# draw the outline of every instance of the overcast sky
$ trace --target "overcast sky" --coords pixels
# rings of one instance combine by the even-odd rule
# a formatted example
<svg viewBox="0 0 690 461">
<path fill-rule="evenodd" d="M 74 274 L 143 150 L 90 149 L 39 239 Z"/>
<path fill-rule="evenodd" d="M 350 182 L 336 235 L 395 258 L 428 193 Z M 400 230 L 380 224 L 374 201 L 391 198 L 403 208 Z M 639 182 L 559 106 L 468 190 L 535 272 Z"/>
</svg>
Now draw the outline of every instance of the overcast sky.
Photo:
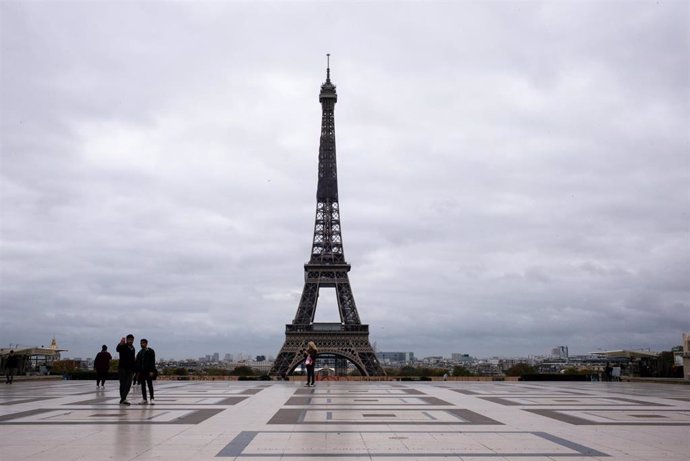
<svg viewBox="0 0 690 461">
<path fill-rule="evenodd" d="M 0 5 L 1 44 L 0 283 L 0 345 L 47 345 L 54 335 L 70 357 L 91 357 L 106 343 L 112 349 L 124 333 L 148 338 L 160 358 L 185 358 L 216 352 L 276 355 L 285 338 L 284 327 L 296 314 L 313 232 L 321 109 L 318 98 L 329 52 L 338 95 L 335 116 L 343 242 L 357 309 L 379 351 L 412 351 L 418 356 L 466 353 L 479 357 L 546 354 L 557 345 L 568 345 L 572 354 L 619 348 L 669 350 L 690 328 L 690 176 L 689 3 L 684 1 L 600 2 L 127 2 L 3 1 Z M 323 289 L 317 308 L 318 321 L 336 320 L 335 293 Z"/>
</svg>

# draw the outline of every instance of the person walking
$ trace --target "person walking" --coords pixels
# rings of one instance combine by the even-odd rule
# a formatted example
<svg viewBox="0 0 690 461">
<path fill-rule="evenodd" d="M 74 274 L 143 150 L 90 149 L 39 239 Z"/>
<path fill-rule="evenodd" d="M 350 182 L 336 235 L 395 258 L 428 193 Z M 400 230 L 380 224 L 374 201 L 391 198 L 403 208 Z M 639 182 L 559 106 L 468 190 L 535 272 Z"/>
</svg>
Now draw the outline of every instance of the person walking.
<svg viewBox="0 0 690 461">
<path fill-rule="evenodd" d="M 115 350 L 119 353 L 118 376 L 120 384 L 119 393 L 120 391 L 120 405 L 131 405 L 126 399 L 132 385 L 132 379 L 135 368 L 135 349 L 133 345 L 134 339 L 134 335 L 130 334 L 126 337 L 122 337 Z"/>
<path fill-rule="evenodd" d="M 17 372 L 19 362 L 18 357 L 14 352 L 14 350 L 10 350 L 7 358 L 5 364 L 6 384 L 12 384 L 14 376 Z"/>
<path fill-rule="evenodd" d="M 316 357 L 318 350 L 314 342 L 310 341 L 305 352 L 304 351 L 305 359 L 305 364 L 307 371 L 307 387 L 313 387 L 315 384 L 315 365 Z"/>
<path fill-rule="evenodd" d="M 153 381 L 156 377 L 155 358 L 155 351 L 151 348 L 149 348 L 147 339 L 141 339 L 140 344 L 141 348 L 136 357 L 136 367 L 138 374 L 137 380 L 141 384 L 142 396 L 142 400 L 139 404 L 154 404 L 154 394 Z M 148 386 L 148 391 L 150 399 L 147 399 L 147 388 Z"/>
<path fill-rule="evenodd" d="M 107 346 L 103 344 L 101 352 L 96 355 L 94 362 L 94 368 L 97 374 L 97 389 L 100 385 L 104 388 L 106 379 L 108 374 L 112 357 L 110 353 L 107 350 Z"/>
</svg>

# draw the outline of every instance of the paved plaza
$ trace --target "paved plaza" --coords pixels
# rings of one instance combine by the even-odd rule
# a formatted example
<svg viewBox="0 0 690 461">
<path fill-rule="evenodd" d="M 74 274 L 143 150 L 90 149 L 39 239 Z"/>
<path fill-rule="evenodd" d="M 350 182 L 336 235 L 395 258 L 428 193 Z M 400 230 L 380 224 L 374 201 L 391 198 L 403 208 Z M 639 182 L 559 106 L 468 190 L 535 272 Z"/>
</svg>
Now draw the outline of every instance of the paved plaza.
<svg viewBox="0 0 690 461">
<path fill-rule="evenodd" d="M 95 382 L 75 381 L 22 381 L 0 387 L 0 460 L 5 461 L 28 460 L 62 461 L 83 460 L 245 460 L 406 460 L 644 460 L 687 461 L 690 457 L 690 386 L 640 383 L 428 382 L 318 382 L 315 388 L 304 387 L 304 382 L 156 381 L 156 405 L 118 406 L 118 382 L 109 381 L 105 390 L 96 390 Z M 129 399 L 134 403 L 140 394 L 138 387 Z"/>
</svg>

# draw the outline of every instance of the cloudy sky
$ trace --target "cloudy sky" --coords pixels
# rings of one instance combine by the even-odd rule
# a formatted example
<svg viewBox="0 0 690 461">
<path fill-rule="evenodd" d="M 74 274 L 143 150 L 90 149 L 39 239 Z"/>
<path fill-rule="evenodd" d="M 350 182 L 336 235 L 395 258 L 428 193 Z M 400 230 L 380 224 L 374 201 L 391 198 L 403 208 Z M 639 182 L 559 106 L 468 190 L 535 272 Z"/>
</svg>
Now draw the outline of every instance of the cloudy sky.
<svg viewBox="0 0 690 461">
<path fill-rule="evenodd" d="M 358 311 L 379 351 L 412 351 L 419 356 L 461 352 L 481 357 L 544 354 L 557 345 L 568 345 L 572 354 L 619 348 L 664 350 L 681 343 L 681 333 L 690 330 L 690 175 L 689 4 L 683 1 L 599 2 L 164 2 L 79 2 L 3 1 L 0 5 L 1 36 L 0 291 L 0 346 L 48 344 L 54 335 L 70 356 L 93 357 L 103 343 L 113 347 L 124 333 L 148 338 L 161 358 L 185 358 L 214 352 L 276 355 L 297 309 L 313 230 L 320 122 L 319 87 L 325 79 L 326 53 L 331 53 L 331 76 L 337 86 L 336 131 L 343 241 Z M 322 289 L 316 320 L 337 318 L 334 292 Z"/>
</svg>

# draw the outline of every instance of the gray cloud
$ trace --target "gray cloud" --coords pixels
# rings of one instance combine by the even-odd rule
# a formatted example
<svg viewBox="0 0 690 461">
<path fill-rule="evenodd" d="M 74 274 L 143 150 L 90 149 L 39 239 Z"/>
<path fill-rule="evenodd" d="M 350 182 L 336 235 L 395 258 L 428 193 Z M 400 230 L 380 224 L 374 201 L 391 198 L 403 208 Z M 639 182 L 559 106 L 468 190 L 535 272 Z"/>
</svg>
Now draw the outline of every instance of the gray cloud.
<svg viewBox="0 0 690 461">
<path fill-rule="evenodd" d="M 2 2 L 0 217 L 1 343 L 46 344 L 54 334 L 71 355 L 88 356 L 128 332 L 147 337 L 162 357 L 195 356 L 216 351 L 275 355 L 297 307 L 313 228 L 320 110 L 317 97 L 328 51 L 339 96 L 335 118 L 345 254 L 353 267 L 350 277 L 360 314 L 380 350 L 410 350 L 420 354 L 541 354 L 562 343 L 575 352 L 621 347 L 662 349 L 679 343 L 681 332 L 689 330 L 689 208 L 688 7 L 684 2 L 589 3 L 571 2 L 268 3 L 176 2 Z"/>
</svg>

